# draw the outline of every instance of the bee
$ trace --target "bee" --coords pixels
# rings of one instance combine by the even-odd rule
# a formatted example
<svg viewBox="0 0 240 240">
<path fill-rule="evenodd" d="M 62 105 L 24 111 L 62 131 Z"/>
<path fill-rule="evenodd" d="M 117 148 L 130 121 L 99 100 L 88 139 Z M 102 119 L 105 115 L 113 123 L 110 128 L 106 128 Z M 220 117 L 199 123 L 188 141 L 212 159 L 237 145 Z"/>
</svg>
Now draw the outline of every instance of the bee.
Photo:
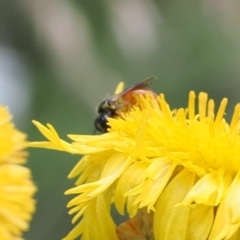
<svg viewBox="0 0 240 240">
<path fill-rule="evenodd" d="M 140 94 L 152 93 L 155 97 L 156 95 L 157 94 L 147 88 L 147 87 L 155 78 L 155 77 L 151 77 L 147 79 L 128 88 L 127 88 L 121 92 L 110 97 L 104 100 L 99 104 L 97 112 L 98 112 L 98 116 L 96 118 L 94 123 L 95 127 L 95 131 L 99 131 L 103 133 L 107 133 L 108 124 L 107 126 L 108 118 L 115 118 L 121 115 L 121 113 L 128 111 L 135 105 L 137 104 L 136 99 L 133 95 Z"/>
</svg>

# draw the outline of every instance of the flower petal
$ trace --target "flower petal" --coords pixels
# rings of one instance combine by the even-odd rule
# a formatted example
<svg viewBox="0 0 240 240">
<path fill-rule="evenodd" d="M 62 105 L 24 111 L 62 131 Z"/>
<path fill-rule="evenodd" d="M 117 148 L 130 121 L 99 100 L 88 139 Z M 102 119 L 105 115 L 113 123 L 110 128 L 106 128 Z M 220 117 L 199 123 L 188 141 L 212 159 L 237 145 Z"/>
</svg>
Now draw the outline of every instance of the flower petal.
<svg viewBox="0 0 240 240">
<path fill-rule="evenodd" d="M 126 196 L 137 195 L 134 204 L 139 204 L 139 208 L 141 208 L 147 206 L 148 212 L 151 210 L 155 210 L 154 206 L 156 202 L 162 191 L 167 184 L 176 166 L 169 161 L 168 159 L 163 158 L 160 158 L 156 159 L 152 159 L 152 163 L 146 169 L 146 178 L 142 183 L 138 185 L 134 188 L 127 192 Z"/>
<path fill-rule="evenodd" d="M 154 215 L 154 234 L 156 240 L 185 240 L 186 238 L 189 218 L 190 212 L 190 207 L 184 206 L 180 206 L 176 207 L 176 205 L 182 201 L 188 192 L 192 187 L 194 183 L 195 174 L 190 172 L 186 170 L 183 170 L 170 182 L 163 192 L 158 201 L 156 205 L 156 211 Z"/>
<path fill-rule="evenodd" d="M 197 204 L 192 207 L 191 207 L 189 219 L 189 223 L 187 231 L 186 239 L 191 240 L 203 240 L 207 239 L 208 236 L 211 229 L 214 217 L 213 207 L 211 207 Z"/>
<path fill-rule="evenodd" d="M 193 187 L 187 195 L 183 201 L 183 204 L 188 205 L 194 202 L 200 204 L 202 204 L 210 206 L 215 206 L 219 204 L 222 199 L 224 194 L 225 194 L 226 190 L 229 186 L 231 178 L 230 175 L 224 174 L 222 170 L 221 171 L 217 171 L 212 173 L 210 173 L 201 178 L 200 179 Z"/>
<path fill-rule="evenodd" d="M 212 230 L 211 231 L 209 238 L 209 240 L 219 240 L 224 239 L 226 236 L 231 237 L 228 235 L 233 235 L 235 231 L 239 228 L 240 224 L 240 203 L 239 205 L 240 199 L 240 174 L 238 174 L 234 179 L 225 197 L 219 206 L 216 215 Z"/>
<path fill-rule="evenodd" d="M 124 215 L 125 204 L 127 201 L 127 208 L 128 212 L 131 217 L 135 216 L 136 212 L 137 212 L 138 206 L 135 205 L 135 208 L 133 203 L 135 199 L 135 197 L 127 196 L 126 194 L 129 189 L 133 188 L 137 185 L 141 183 L 146 176 L 145 176 L 144 172 L 147 163 L 141 163 L 137 162 L 132 164 L 131 164 L 123 173 L 120 177 L 117 183 L 115 193 L 115 204 L 116 208 L 120 214 Z"/>
</svg>

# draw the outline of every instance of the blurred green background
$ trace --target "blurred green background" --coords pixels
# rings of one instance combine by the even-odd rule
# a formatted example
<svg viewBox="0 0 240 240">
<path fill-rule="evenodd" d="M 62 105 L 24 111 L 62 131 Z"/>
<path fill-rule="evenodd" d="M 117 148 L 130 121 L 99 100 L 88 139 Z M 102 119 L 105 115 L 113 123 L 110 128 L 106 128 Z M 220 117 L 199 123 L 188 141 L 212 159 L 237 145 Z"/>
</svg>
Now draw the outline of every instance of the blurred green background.
<svg viewBox="0 0 240 240">
<path fill-rule="evenodd" d="M 14 116 L 14 121 L 19 129 L 27 133 L 31 141 L 44 139 L 30 121 L 34 119 L 44 124 L 51 122 L 62 138 L 67 139 L 67 133 L 82 134 L 92 134 L 94 129 L 93 123 L 98 102 L 113 92 L 117 83 L 123 79 L 128 87 L 150 76 L 157 76 L 158 80 L 153 83 L 152 88 L 157 92 L 163 92 L 172 108 L 186 106 L 189 90 L 205 91 L 216 100 L 216 107 L 224 96 L 229 98 L 227 117 L 231 116 L 234 105 L 240 101 L 239 93 L 240 85 L 240 37 L 239 32 L 240 2 L 236 1 L 213 0 L 153 1 L 134 0 L 130 1 L 93 1 L 81 0 L 64 1 L 50 0 L 16 1 L 0 0 L 0 103 L 8 105 Z M 28 165 L 32 171 L 34 180 L 38 188 L 37 197 L 37 210 L 34 215 L 30 230 L 25 235 L 26 240 L 57 240 L 62 238 L 72 229 L 71 220 L 66 205 L 72 196 L 64 196 L 64 192 L 75 184 L 73 180 L 68 180 L 67 176 L 80 157 L 58 152 L 31 148 Z"/>
</svg>

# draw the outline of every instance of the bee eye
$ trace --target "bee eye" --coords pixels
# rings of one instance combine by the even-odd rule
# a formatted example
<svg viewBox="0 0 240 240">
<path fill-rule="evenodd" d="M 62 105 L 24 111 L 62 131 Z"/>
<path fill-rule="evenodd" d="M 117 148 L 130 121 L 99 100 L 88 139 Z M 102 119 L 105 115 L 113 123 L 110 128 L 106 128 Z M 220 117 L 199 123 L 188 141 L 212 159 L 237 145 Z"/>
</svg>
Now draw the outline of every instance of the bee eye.
<svg viewBox="0 0 240 240">
<path fill-rule="evenodd" d="M 104 113 L 103 113 L 101 114 L 96 118 L 94 123 L 96 130 L 97 130 L 104 133 L 105 132 L 107 132 L 107 117 L 109 116 Z"/>
<path fill-rule="evenodd" d="M 106 119 L 109 117 L 114 117 L 114 111 L 108 110 L 106 112 L 106 110 L 102 112 L 101 112 L 95 120 L 94 125 L 95 123 L 95 129 L 99 131 L 105 133 L 103 132 L 107 132 L 108 125 L 107 124 L 108 120 Z"/>
<path fill-rule="evenodd" d="M 110 100 L 106 100 L 108 101 L 106 102 L 109 107 L 111 106 L 111 101 Z"/>
</svg>

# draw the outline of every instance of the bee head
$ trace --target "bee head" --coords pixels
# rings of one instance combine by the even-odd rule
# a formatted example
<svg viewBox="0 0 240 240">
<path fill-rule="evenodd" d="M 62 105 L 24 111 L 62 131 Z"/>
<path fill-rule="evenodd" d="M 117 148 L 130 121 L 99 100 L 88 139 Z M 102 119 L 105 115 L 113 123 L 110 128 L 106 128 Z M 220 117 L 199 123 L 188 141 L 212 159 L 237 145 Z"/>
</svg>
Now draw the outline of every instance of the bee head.
<svg viewBox="0 0 240 240">
<path fill-rule="evenodd" d="M 104 111 L 100 111 L 99 114 L 95 120 L 94 125 L 95 125 L 95 129 L 98 131 L 103 132 L 101 133 L 106 133 L 107 131 L 108 126 L 107 123 L 108 122 L 107 118 L 110 117 L 114 117 L 114 112 L 111 110 L 107 110 L 105 109 Z"/>
</svg>

